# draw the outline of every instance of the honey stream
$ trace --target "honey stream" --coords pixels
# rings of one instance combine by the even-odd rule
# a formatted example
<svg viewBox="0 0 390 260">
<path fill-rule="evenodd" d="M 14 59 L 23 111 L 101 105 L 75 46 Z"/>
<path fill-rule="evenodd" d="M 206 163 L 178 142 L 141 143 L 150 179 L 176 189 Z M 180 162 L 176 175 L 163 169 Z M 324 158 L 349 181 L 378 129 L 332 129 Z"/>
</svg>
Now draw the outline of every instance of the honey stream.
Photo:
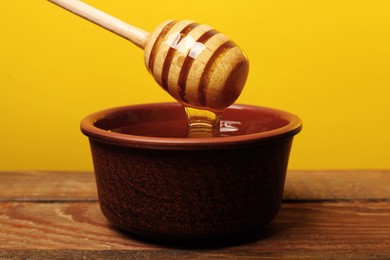
<svg viewBox="0 0 390 260">
<path fill-rule="evenodd" d="M 184 106 L 187 118 L 187 137 L 192 138 L 198 138 L 215 137 L 220 136 L 220 128 L 221 112 L 215 112 L 207 110 L 194 108 L 192 107 Z"/>
</svg>

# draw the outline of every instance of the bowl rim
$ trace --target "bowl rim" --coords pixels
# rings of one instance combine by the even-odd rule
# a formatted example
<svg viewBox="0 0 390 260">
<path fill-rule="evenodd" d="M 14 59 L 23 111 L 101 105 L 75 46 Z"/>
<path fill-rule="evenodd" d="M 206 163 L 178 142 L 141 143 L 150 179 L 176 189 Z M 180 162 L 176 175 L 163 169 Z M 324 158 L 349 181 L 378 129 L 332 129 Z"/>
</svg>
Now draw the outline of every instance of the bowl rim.
<svg viewBox="0 0 390 260">
<path fill-rule="evenodd" d="M 170 106 L 174 106 L 181 107 L 181 104 L 173 102 L 166 102 L 164 103 L 148 103 L 114 107 L 98 111 L 88 115 L 81 120 L 80 127 L 83 134 L 93 140 L 110 144 L 128 147 L 165 150 L 191 150 L 214 149 L 221 149 L 237 147 L 250 146 L 260 143 L 268 142 L 277 139 L 292 137 L 300 132 L 302 128 L 302 122 L 300 118 L 293 114 L 285 111 L 273 108 L 260 106 L 241 104 L 234 104 L 226 109 L 250 109 L 261 110 L 265 112 L 274 114 L 287 121 L 287 125 L 268 131 L 257 133 L 233 136 L 197 138 L 182 138 L 160 137 L 153 137 L 136 135 L 132 135 L 108 131 L 97 127 L 94 124 L 108 115 L 114 113 L 136 109 Z"/>
</svg>

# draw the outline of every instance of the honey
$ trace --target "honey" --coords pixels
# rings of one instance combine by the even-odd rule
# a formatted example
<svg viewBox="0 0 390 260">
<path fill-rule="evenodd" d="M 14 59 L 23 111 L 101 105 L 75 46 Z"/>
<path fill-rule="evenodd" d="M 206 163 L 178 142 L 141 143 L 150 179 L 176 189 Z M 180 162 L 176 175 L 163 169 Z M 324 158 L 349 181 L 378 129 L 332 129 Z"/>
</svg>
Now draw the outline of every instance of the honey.
<svg viewBox="0 0 390 260">
<path fill-rule="evenodd" d="M 215 112 L 203 109 L 194 108 L 192 107 L 184 106 L 187 118 L 187 137 L 191 138 L 192 137 L 216 137 L 220 136 L 220 128 L 221 112 Z"/>
</svg>

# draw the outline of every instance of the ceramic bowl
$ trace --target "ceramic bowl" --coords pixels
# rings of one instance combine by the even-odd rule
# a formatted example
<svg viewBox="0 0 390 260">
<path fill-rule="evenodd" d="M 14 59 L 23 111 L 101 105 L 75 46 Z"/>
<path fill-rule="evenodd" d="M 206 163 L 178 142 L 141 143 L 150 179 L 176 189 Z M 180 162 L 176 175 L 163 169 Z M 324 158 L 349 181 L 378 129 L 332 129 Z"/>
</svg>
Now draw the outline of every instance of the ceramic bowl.
<svg viewBox="0 0 390 260">
<path fill-rule="evenodd" d="M 285 178 L 293 137 L 301 130 L 302 124 L 298 117 L 290 113 L 275 109 L 245 105 L 234 105 L 225 110 L 222 115 L 222 136 L 210 138 L 186 138 L 186 120 L 184 110 L 179 103 L 156 103 L 112 108 L 89 115 L 81 122 L 81 130 L 89 139 L 97 185 L 100 207 L 106 218 L 116 226 L 135 234 L 148 237 L 167 239 L 215 239 L 226 236 L 233 236 L 259 230 L 276 216 L 281 206 Z"/>
</svg>

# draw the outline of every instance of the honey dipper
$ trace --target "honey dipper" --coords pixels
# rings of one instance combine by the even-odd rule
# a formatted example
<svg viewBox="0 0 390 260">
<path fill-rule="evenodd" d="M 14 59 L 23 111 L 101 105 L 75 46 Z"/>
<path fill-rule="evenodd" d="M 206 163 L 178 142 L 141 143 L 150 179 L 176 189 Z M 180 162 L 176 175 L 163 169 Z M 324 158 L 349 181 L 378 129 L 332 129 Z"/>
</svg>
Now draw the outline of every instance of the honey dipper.
<svg viewBox="0 0 390 260">
<path fill-rule="evenodd" d="M 47 0 L 57 5 L 127 39 L 144 50 L 144 61 L 147 68 L 161 87 L 177 100 L 187 106 L 218 112 L 233 104 L 240 94 L 243 88 L 248 74 L 249 64 L 245 55 L 238 47 L 223 34 L 218 32 L 209 26 L 185 20 L 177 21 L 166 21 L 162 23 L 151 33 L 125 23 L 95 8 L 77 0 Z"/>
</svg>

